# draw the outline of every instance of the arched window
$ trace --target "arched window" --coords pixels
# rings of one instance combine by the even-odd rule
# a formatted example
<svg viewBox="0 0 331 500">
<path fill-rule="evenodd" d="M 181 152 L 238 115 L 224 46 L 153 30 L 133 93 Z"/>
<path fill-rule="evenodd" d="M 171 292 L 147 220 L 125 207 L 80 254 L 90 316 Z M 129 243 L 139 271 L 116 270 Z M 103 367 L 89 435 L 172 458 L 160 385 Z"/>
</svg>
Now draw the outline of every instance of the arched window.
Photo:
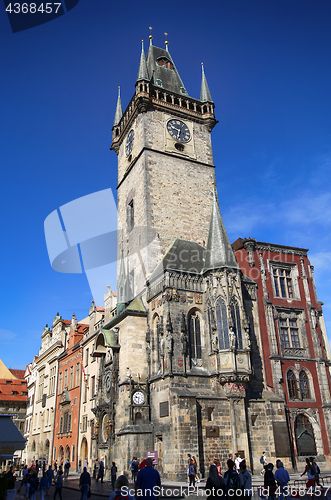
<svg viewBox="0 0 331 500">
<path fill-rule="evenodd" d="M 231 306 L 231 316 L 233 324 L 234 332 L 236 336 L 236 347 L 237 349 L 241 349 L 243 348 L 242 337 L 241 325 L 239 308 L 237 300 L 233 300 Z"/>
<path fill-rule="evenodd" d="M 201 348 L 201 336 L 200 319 L 197 314 L 193 313 L 189 319 L 189 337 L 190 351 L 191 359 L 201 359 L 202 355 Z"/>
<path fill-rule="evenodd" d="M 219 340 L 219 349 L 229 349 L 229 344 L 228 325 L 227 312 L 225 303 L 223 299 L 219 298 L 217 302 L 216 309 L 217 328 L 218 332 Z"/>
<path fill-rule="evenodd" d="M 299 383 L 301 399 L 311 399 L 309 388 L 309 382 L 308 377 L 304 370 L 301 370 L 300 374 L 299 375 Z"/>
<path fill-rule="evenodd" d="M 297 381 L 295 376 L 292 370 L 289 370 L 287 374 L 287 378 L 289 397 L 291 399 L 298 399 L 297 385 Z"/>
<path fill-rule="evenodd" d="M 298 453 L 299 456 L 312 456 L 316 455 L 316 447 L 313 429 L 311 424 L 308 418 L 304 414 L 299 414 L 296 419 L 295 424 L 295 434 Z"/>
</svg>

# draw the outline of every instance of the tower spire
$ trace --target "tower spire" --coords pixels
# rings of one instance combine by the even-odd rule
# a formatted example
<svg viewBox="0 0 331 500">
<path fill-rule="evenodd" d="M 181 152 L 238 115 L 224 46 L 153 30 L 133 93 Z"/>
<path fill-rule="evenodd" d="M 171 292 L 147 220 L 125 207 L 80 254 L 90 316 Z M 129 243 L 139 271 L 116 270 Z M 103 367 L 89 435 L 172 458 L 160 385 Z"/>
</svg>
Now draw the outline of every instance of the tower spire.
<svg viewBox="0 0 331 500">
<path fill-rule="evenodd" d="M 202 67 L 202 72 L 201 91 L 200 100 L 203 102 L 213 102 L 209 89 L 206 78 L 204 70 L 204 65 L 205 64 L 201 63 Z"/>
<path fill-rule="evenodd" d="M 153 45 L 152 40 L 153 40 L 152 31 L 153 28 L 151 27 L 149 27 L 150 33 L 149 38 L 150 42 L 150 46 L 151 46 Z"/>
<path fill-rule="evenodd" d="M 150 79 L 148 75 L 148 71 L 146 61 L 144 50 L 144 40 L 142 40 L 142 48 L 141 53 L 140 62 L 137 79 L 137 82 L 143 80 L 149 81 Z"/>
<path fill-rule="evenodd" d="M 120 268 L 117 285 L 118 295 L 117 311 L 117 315 L 126 308 L 125 307 L 125 306 L 128 301 L 127 286 L 127 278 L 125 269 L 123 244 L 122 243 L 121 256 Z"/>
<path fill-rule="evenodd" d="M 120 85 L 118 88 L 118 96 L 116 108 L 114 120 L 113 127 L 117 125 L 120 121 L 123 115 L 123 111 L 121 102 L 120 91 Z"/>
<path fill-rule="evenodd" d="M 214 269 L 225 267 L 239 269 L 235 256 L 226 231 L 222 218 L 218 202 L 217 202 L 215 190 L 213 185 L 213 204 L 209 228 L 208 240 L 204 265 L 204 272 Z"/>
</svg>

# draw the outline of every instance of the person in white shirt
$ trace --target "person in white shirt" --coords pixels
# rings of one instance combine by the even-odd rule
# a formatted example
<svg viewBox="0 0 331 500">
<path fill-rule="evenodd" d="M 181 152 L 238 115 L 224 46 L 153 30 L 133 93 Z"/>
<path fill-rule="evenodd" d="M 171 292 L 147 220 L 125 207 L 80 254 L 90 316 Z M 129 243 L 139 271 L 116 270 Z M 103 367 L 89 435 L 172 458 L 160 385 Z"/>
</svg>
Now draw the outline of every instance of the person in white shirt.
<svg viewBox="0 0 331 500">
<path fill-rule="evenodd" d="M 240 464 L 242 461 L 242 460 L 239 453 L 236 453 L 235 456 L 235 463 L 236 469 L 239 474 L 240 471 Z"/>
</svg>

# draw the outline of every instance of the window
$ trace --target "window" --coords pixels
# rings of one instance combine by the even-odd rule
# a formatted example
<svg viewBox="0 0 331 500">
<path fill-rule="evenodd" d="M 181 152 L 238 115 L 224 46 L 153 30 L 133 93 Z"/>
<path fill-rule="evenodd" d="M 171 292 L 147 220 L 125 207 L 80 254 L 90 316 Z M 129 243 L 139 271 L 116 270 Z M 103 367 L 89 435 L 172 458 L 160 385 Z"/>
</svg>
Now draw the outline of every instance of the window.
<svg viewBox="0 0 331 500">
<path fill-rule="evenodd" d="M 64 388 L 62 389 L 66 390 L 68 387 L 68 370 L 67 368 L 64 372 Z"/>
<path fill-rule="evenodd" d="M 309 387 L 309 384 L 308 377 L 305 371 L 303 370 L 302 369 L 299 375 L 299 379 L 300 395 L 302 400 L 305 399 L 311 399 Z"/>
<path fill-rule="evenodd" d="M 292 370 L 289 370 L 287 375 L 287 379 L 289 396 L 290 399 L 298 399 L 297 385 L 297 381 L 295 376 Z"/>
<path fill-rule="evenodd" d="M 72 456 L 71 461 L 74 462 L 75 462 L 75 446 L 73 443 L 72 448 Z"/>
<path fill-rule="evenodd" d="M 74 372 L 74 366 L 71 366 L 70 369 L 69 386 L 69 390 L 73 388 L 73 384 Z"/>
<path fill-rule="evenodd" d="M 62 371 L 59 375 L 58 386 L 58 394 L 61 394 L 62 392 L 62 379 L 63 375 Z"/>
<path fill-rule="evenodd" d="M 85 354 L 85 366 L 88 366 L 89 358 L 89 350 L 87 347 Z"/>
<path fill-rule="evenodd" d="M 134 226 L 134 200 L 132 199 L 128 205 L 127 208 L 127 219 L 128 231 L 132 231 L 132 230 Z"/>
<path fill-rule="evenodd" d="M 219 342 L 219 349 L 229 349 L 228 323 L 226 306 L 224 300 L 220 297 L 217 302 L 216 309 L 217 328 L 218 332 Z"/>
<path fill-rule="evenodd" d="M 288 298 L 293 298 L 293 289 L 292 284 L 291 269 L 285 268 L 279 268 L 275 267 L 277 268 L 273 268 L 273 274 L 275 293 L 275 297 Z"/>
<path fill-rule="evenodd" d="M 190 349 L 191 359 L 201 359 L 202 355 L 201 350 L 201 342 L 200 321 L 200 317 L 196 314 L 192 314 L 189 319 L 189 337 Z"/>
<path fill-rule="evenodd" d="M 237 349 L 241 349 L 243 348 L 242 341 L 242 336 L 241 325 L 239 309 L 238 302 L 235 300 L 233 300 L 231 306 L 231 316 L 233 324 L 233 329 L 236 336 L 236 347 Z"/>
<path fill-rule="evenodd" d="M 289 318 L 284 318 L 279 320 L 280 336 L 282 347 L 287 348 L 300 348 L 299 331 L 297 323 L 297 319 Z"/>
<path fill-rule="evenodd" d="M 87 391 L 88 387 L 86 382 L 84 385 L 85 389 L 84 387 L 84 402 L 88 401 L 87 400 Z"/>
<path fill-rule="evenodd" d="M 157 60 L 157 64 L 161 67 L 166 67 L 168 69 L 173 69 L 172 66 L 171 62 L 167 59 L 165 58 L 161 58 Z"/>
<path fill-rule="evenodd" d="M 77 363 L 76 366 L 76 370 L 75 383 L 76 387 L 80 385 L 80 363 Z"/>
<path fill-rule="evenodd" d="M 297 448 L 299 456 L 315 456 L 317 455 L 313 429 L 311 424 L 308 418 L 304 414 L 299 414 L 296 419 L 295 424 L 295 432 Z"/>
<path fill-rule="evenodd" d="M 53 394 L 55 390 L 55 381 L 56 367 L 54 367 L 50 369 L 50 376 L 49 391 L 49 395 Z"/>
<path fill-rule="evenodd" d="M 38 395 L 38 400 L 40 400 L 42 398 L 44 386 L 44 373 L 40 373 L 39 378 Z"/>
<path fill-rule="evenodd" d="M 87 430 L 87 416 L 83 416 L 82 419 L 82 432 L 86 432 Z"/>
<path fill-rule="evenodd" d="M 92 376 L 91 379 L 91 398 L 93 398 L 95 394 L 95 376 Z"/>
</svg>

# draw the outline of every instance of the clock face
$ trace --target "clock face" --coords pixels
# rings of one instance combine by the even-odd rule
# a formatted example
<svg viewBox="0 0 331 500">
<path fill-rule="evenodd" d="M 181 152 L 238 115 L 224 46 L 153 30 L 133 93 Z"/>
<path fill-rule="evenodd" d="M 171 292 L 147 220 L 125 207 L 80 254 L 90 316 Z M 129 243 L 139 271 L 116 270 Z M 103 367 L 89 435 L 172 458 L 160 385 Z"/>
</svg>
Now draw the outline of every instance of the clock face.
<svg viewBox="0 0 331 500">
<path fill-rule="evenodd" d="M 183 143 L 188 142 L 190 139 L 190 132 L 186 124 L 183 121 L 173 119 L 167 122 L 167 129 L 170 135 L 176 140 Z"/>
<path fill-rule="evenodd" d="M 136 391 L 133 395 L 133 402 L 138 405 L 142 405 L 144 403 L 145 399 L 143 392 L 140 391 Z"/>
<path fill-rule="evenodd" d="M 108 401 L 110 400 L 111 392 L 111 377 L 110 373 L 106 373 L 104 377 L 104 398 Z"/>
<path fill-rule="evenodd" d="M 130 156 L 129 155 L 131 152 L 133 147 L 134 137 L 134 131 L 132 128 L 127 137 L 127 139 L 125 149 L 126 156 Z"/>
</svg>

